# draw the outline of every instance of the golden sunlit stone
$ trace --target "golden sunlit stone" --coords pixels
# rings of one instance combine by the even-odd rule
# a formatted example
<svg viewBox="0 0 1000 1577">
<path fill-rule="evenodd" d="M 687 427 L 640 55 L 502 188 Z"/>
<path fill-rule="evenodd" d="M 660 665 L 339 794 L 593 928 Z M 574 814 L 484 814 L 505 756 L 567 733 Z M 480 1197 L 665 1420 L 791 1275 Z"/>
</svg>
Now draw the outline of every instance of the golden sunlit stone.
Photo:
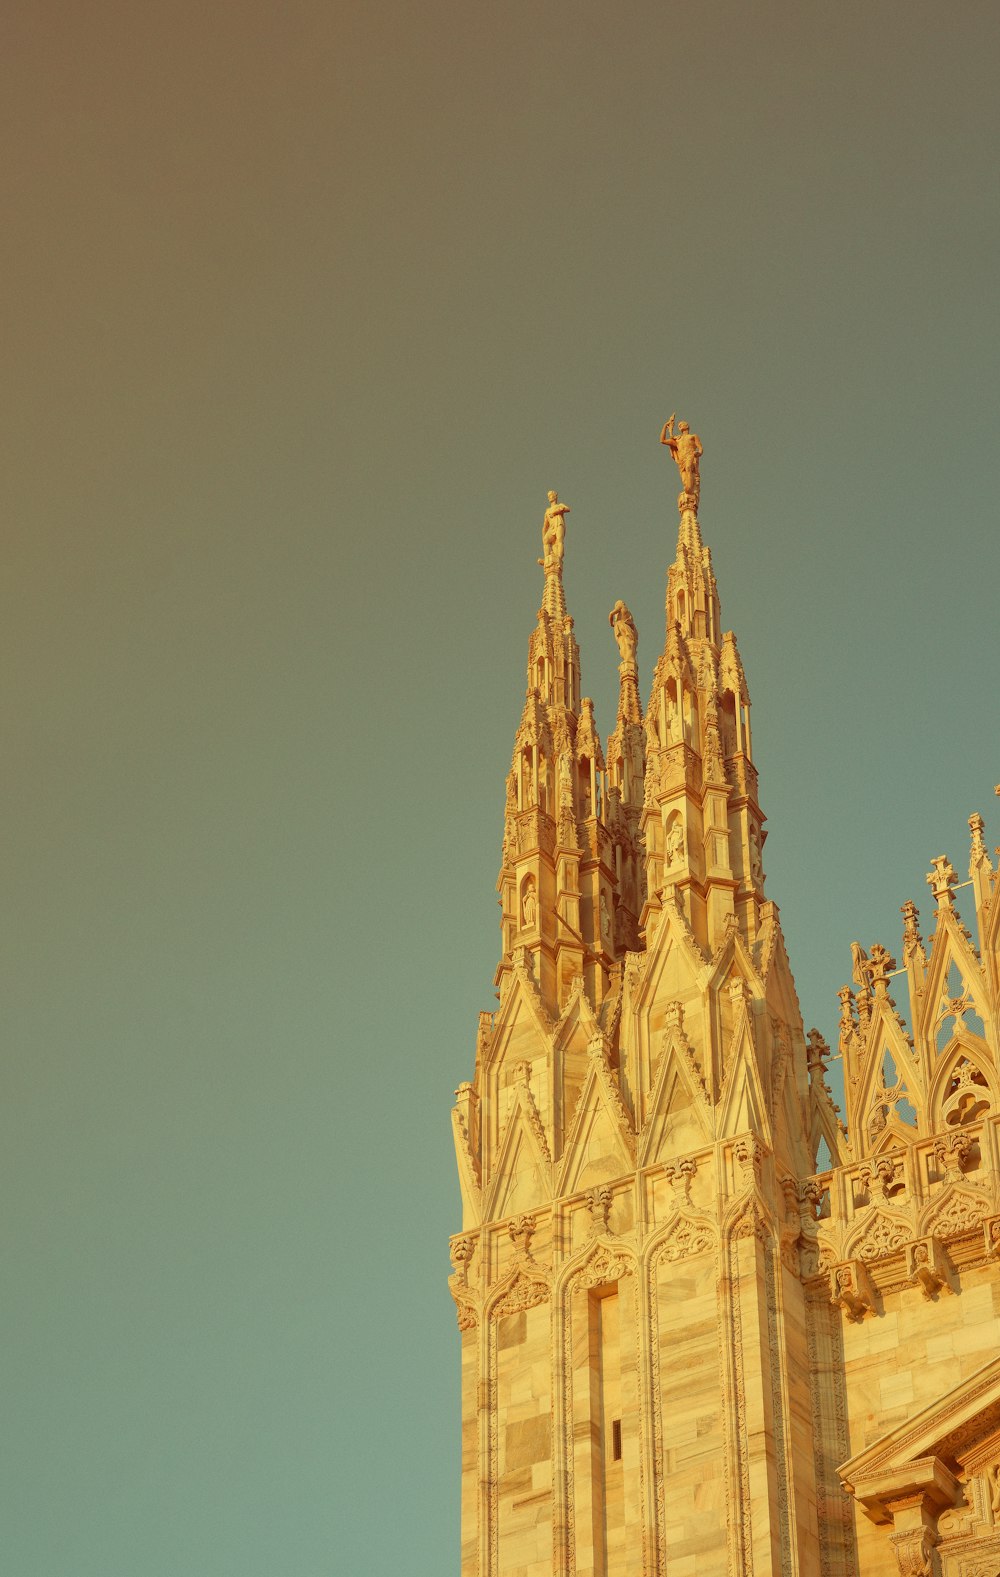
<svg viewBox="0 0 1000 1577">
<path fill-rule="evenodd" d="M 1000 1571 L 1000 1147 L 997 1018 L 1000 1002 L 1000 885 L 975 814 L 967 884 L 943 855 L 931 862 L 934 931 L 925 944 L 914 902 L 902 905 L 901 967 L 884 946 L 852 944 L 853 984 L 840 990 L 846 1126 L 825 1083 L 830 1050 L 816 1030 L 805 1034 L 776 905 L 765 896 L 764 825 L 752 752 L 749 693 L 734 634 L 722 630 L 718 589 L 698 521 L 702 442 L 672 417 L 662 431 L 682 477 L 678 547 L 667 577 L 666 637 L 644 713 L 639 698 L 636 623 L 620 599 L 609 616 L 620 656 L 618 721 L 603 750 L 589 699 L 581 698 L 579 651 L 562 589 L 567 507 L 551 492 L 543 526 L 543 602 L 529 644 L 527 693 L 507 782 L 500 892 L 502 943 L 496 1012 L 480 1016 L 473 1081 L 459 1086 L 453 1118 L 464 1215 L 450 1279 L 462 1342 L 462 1577 L 891 1577 L 995 1577 Z M 954 898 L 967 885 L 979 942 L 967 931 Z M 908 993 L 908 1029 L 889 987 Z"/>
</svg>

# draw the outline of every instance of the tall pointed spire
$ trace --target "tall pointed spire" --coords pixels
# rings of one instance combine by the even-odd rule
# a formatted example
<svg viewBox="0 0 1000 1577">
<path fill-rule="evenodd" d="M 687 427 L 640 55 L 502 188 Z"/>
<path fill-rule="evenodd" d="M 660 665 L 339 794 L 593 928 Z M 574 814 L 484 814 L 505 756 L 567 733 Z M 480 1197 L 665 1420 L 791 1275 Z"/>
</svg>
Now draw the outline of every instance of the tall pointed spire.
<svg viewBox="0 0 1000 1577">
<path fill-rule="evenodd" d="M 558 1014 L 580 975 L 595 1007 L 603 1000 L 620 953 L 637 941 L 638 890 L 641 879 L 638 857 L 632 860 L 629 918 L 618 919 L 623 872 L 609 815 L 619 809 L 620 796 L 609 794 L 606 769 L 591 700 L 580 695 L 580 658 L 563 586 L 567 506 L 551 491 L 543 522 L 543 597 L 529 642 L 526 694 L 506 787 L 505 828 L 499 879 L 503 955 L 496 980 L 500 987 L 520 961 L 530 970 L 548 1010 Z"/>
<path fill-rule="evenodd" d="M 665 645 L 656 667 L 646 719 L 647 774 L 643 832 L 645 836 L 648 896 L 642 924 L 648 925 L 668 890 L 680 901 L 695 935 L 711 952 L 725 934 L 728 915 L 734 915 L 746 941 L 752 944 L 759 932 L 764 877 L 761 859 L 764 819 L 757 803 L 757 781 L 750 755 L 749 694 L 734 635 L 722 631 L 720 601 L 709 548 L 703 544 L 699 520 L 701 439 L 682 421 L 675 432 L 673 415 L 660 434 L 678 466 L 682 484 L 676 557 L 667 572 Z"/>
</svg>

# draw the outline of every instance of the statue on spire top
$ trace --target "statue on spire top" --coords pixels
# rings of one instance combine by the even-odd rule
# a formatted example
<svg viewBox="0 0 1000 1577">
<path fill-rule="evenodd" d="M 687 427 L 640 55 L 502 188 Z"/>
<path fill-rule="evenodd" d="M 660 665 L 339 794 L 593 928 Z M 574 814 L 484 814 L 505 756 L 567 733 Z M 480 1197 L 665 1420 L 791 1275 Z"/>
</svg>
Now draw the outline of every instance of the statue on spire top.
<svg viewBox="0 0 1000 1577">
<path fill-rule="evenodd" d="M 565 531 L 565 517 L 570 511 L 569 506 L 559 501 L 557 493 L 549 490 L 548 497 L 548 505 L 543 520 L 542 534 L 544 558 L 539 559 L 538 563 L 543 566 L 547 574 L 553 570 L 561 574 L 564 555 Z"/>
<path fill-rule="evenodd" d="M 638 634 L 632 614 L 624 602 L 618 598 L 609 616 L 609 620 L 619 649 L 621 661 L 626 664 L 635 664 L 638 639 Z"/>
<path fill-rule="evenodd" d="M 703 447 L 699 437 L 691 432 L 686 420 L 679 423 L 675 435 L 674 428 L 677 413 L 673 413 L 663 428 L 660 441 L 669 448 L 680 473 L 683 491 L 692 501 L 692 507 L 697 511 L 700 495 L 700 459 L 703 453 Z"/>
</svg>

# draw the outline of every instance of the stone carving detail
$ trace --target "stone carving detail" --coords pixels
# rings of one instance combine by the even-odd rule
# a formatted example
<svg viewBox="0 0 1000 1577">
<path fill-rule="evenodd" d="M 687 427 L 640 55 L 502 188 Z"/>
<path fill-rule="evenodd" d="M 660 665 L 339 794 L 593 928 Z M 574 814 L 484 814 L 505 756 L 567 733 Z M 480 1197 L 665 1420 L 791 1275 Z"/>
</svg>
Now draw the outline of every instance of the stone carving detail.
<svg viewBox="0 0 1000 1577">
<path fill-rule="evenodd" d="M 502 1318 L 510 1314 L 525 1311 L 549 1299 L 550 1295 L 548 1286 L 544 1281 L 526 1276 L 519 1270 L 510 1285 L 500 1299 L 492 1307 L 491 1314 L 494 1319 Z"/>
<path fill-rule="evenodd" d="M 834 1265 L 830 1272 L 831 1303 L 845 1312 L 849 1320 L 860 1323 L 867 1314 L 876 1314 L 874 1292 L 865 1267 L 859 1261 L 853 1260 Z"/>
<path fill-rule="evenodd" d="M 521 1099 L 529 1127 L 538 1144 L 546 1163 L 551 1161 L 551 1156 L 545 1131 L 530 1087 L 531 1065 L 525 1060 L 515 1066 L 515 1083 L 521 1088 Z"/>
<path fill-rule="evenodd" d="M 456 1284 L 465 1287 L 468 1283 L 468 1274 L 469 1264 L 474 1254 L 476 1246 L 476 1239 L 471 1236 L 462 1236 L 457 1238 L 451 1243 L 450 1256 L 455 1272 Z"/>
<path fill-rule="evenodd" d="M 618 598 L 609 616 L 609 619 L 619 651 L 621 662 L 625 664 L 634 665 L 636 661 L 638 640 L 638 632 L 631 612 L 622 600 Z"/>
<path fill-rule="evenodd" d="M 890 1534 L 889 1541 L 895 1552 L 900 1577 L 933 1577 L 933 1547 L 927 1530 L 923 1529 L 907 1530 Z"/>
<path fill-rule="evenodd" d="M 656 1259 L 671 1262 L 693 1257 L 708 1251 L 715 1246 L 716 1236 L 712 1224 L 688 1214 L 679 1213 L 674 1219 L 656 1251 Z"/>
<path fill-rule="evenodd" d="M 532 1262 L 530 1247 L 531 1239 L 536 1229 L 536 1217 L 531 1214 L 520 1214 L 511 1219 L 508 1225 L 508 1232 L 518 1258 L 526 1262 Z"/>
<path fill-rule="evenodd" d="M 784 1084 L 791 1058 L 787 1027 L 780 1019 L 772 1018 L 771 1022 L 772 1036 L 772 1056 L 770 1090 L 770 1103 L 772 1118 L 776 1113 L 780 1103 Z"/>
<path fill-rule="evenodd" d="M 970 871 L 974 871 L 979 866 L 984 863 L 989 864 L 989 858 L 984 839 L 984 832 L 985 824 L 983 816 L 979 813 L 973 813 L 968 819 L 971 835 Z"/>
<path fill-rule="evenodd" d="M 609 1214 L 614 1195 L 610 1185 L 602 1184 L 590 1190 L 586 1197 L 586 1203 L 591 1219 L 591 1235 L 609 1235 Z"/>
<path fill-rule="evenodd" d="M 884 1155 L 861 1167 L 858 1176 L 863 1188 L 870 1199 L 878 1198 L 886 1202 L 905 1189 L 905 1178 L 901 1156 Z"/>
<path fill-rule="evenodd" d="M 747 1189 L 759 1183 L 763 1160 L 766 1153 L 764 1147 L 758 1139 L 752 1135 L 737 1139 L 734 1145 L 733 1154 L 742 1172 L 742 1186 Z"/>
<path fill-rule="evenodd" d="M 954 898 L 952 889 L 957 882 L 957 874 L 946 856 L 942 855 L 932 860 L 932 870 L 926 877 L 939 908 L 954 912 Z"/>
<path fill-rule="evenodd" d="M 1000 1216 L 990 1216 L 984 1219 L 983 1225 L 985 1244 L 985 1250 L 988 1257 L 993 1258 L 1000 1258 Z"/>
<path fill-rule="evenodd" d="M 926 966 L 926 954 L 919 928 L 919 912 L 913 900 L 907 900 L 901 907 L 900 911 L 904 918 L 903 949 L 903 962 L 906 967 L 913 961 L 920 967 Z"/>
<path fill-rule="evenodd" d="M 882 1258 L 898 1250 L 911 1237 L 907 1224 L 876 1210 L 867 1223 L 864 1230 L 854 1243 L 854 1253 L 858 1259 L 870 1261 Z"/>
<path fill-rule="evenodd" d="M 685 845 L 683 825 L 678 817 L 668 829 L 664 846 L 665 864 L 668 869 L 683 863 L 685 856 Z"/>
<path fill-rule="evenodd" d="M 675 1196 L 685 1204 L 690 1204 L 690 1194 L 692 1181 L 697 1172 L 697 1162 L 691 1157 L 680 1159 L 677 1163 L 669 1163 L 664 1166 L 664 1174 Z"/>
<path fill-rule="evenodd" d="M 979 1230 L 982 1222 L 989 1212 L 989 1203 L 984 1195 L 973 1194 L 965 1189 L 951 1188 L 944 1199 L 927 1218 L 924 1229 L 943 1239 L 956 1238 Z"/>
<path fill-rule="evenodd" d="M 940 1169 L 952 1183 L 961 1180 L 970 1165 L 973 1156 L 974 1142 L 972 1135 L 964 1132 L 959 1132 L 950 1136 L 948 1140 L 940 1139 L 935 1143 L 934 1152 Z"/>
<path fill-rule="evenodd" d="M 940 1292 L 951 1292 L 951 1288 L 942 1254 L 934 1237 L 918 1239 L 907 1246 L 907 1270 L 909 1283 L 920 1287 L 924 1297 L 930 1301 Z"/>
<path fill-rule="evenodd" d="M 755 1194 L 751 1194 L 746 1200 L 733 1222 L 730 1231 L 731 1237 L 735 1239 L 755 1238 L 762 1242 L 767 1241 L 769 1234 L 768 1221 Z"/>
<path fill-rule="evenodd" d="M 565 516 L 571 512 L 569 506 L 559 501 L 557 493 L 549 490 L 548 503 L 543 519 L 542 534 L 544 557 L 538 560 L 548 574 L 553 572 L 561 575 L 565 549 Z"/>
<path fill-rule="evenodd" d="M 634 1266 L 631 1256 L 615 1252 L 602 1244 L 572 1276 L 573 1291 L 587 1290 L 596 1286 L 617 1282 L 623 1277 L 632 1273 Z"/>
<path fill-rule="evenodd" d="M 665 1012 L 665 1027 L 663 1041 L 664 1052 L 669 1038 L 673 1036 L 675 1043 L 682 1054 L 700 1092 L 706 1104 L 710 1104 L 710 1097 L 699 1060 L 684 1030 L 684 1010 L 681 1002 L 675 1001 L 667 1004 Z"/>
<path fill-rule="evenodd" d="M 592 1065 L 596 1068 L 598 1077 L 617 1119 L 630 1151 L 634 1152 L 634 1142 L 635 1136 L 630 1117 L 622 1099 L 617 1081 L 607 1059 L 607 1051 L 603 1035 L 597 1034 L 588 1043 L 588 1052 Z"/>
<path fill-rule="evenodd" d="M 681 509 L 697 510 L 700 496 L 700 460 L 704 452 L 702 444 L 697 435 L 690 432 L 689 424 L 685 421 L 680 421 L 675 434 L 674 427 L 676 416 L 675 412 L 663 426 L 660 442 L 669 448 L 679 471 L 683 490 L 678 504 Z"/>
</svg>

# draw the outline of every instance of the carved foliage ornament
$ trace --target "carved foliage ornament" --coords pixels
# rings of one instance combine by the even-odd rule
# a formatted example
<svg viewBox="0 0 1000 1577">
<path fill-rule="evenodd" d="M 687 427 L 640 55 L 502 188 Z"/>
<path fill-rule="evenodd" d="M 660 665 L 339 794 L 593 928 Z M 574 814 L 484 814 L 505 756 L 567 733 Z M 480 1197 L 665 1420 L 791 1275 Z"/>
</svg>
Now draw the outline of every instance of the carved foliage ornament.
<svg viewBox="0 0 1000 1577">
<path fill-rule="evenodd" d="M 933 1569 L 932 1544 L 928 1532 L 924 1529 L 907 1530 L 890 1534 L 889 1539 L 895 1551 L 900 1577 L 932 1577 Z"/>
<path fill-rule="evenodd" d="M 988 1215 L 989 1207 L 987 1198 L 962 1190 L 952 1188 L 943 1202 L 928 1220 L 925 1229 L 940 1238 L 948 1239 L 979 1231 L 982 1221 Z"/>
<path fill-rule="evenodd" d="M 730 1234 L 733 1239 L 757 1238 L 761 1242 L 767 1241 L 769 1234 L 768 1221 L 756 1196 L 751 1194 L 746 1200 L 731 1226 Z"/>
<path fill-rule="evenodd" d="M 857 1258 L 869 1261 L 876 1260 L 897 1251 L 910 1239 L 910 1231 L 906 1223 L 877 1211 L 872 1216 L 854 1245 L 854 1253 Z"/>
<path fill-rule="evenodd" d="M 711 1250 L 715 1247 L 715 1233 L 710 1223 L 686 1214 L 678 1214 L 656 1252 L 656 1259 L 671 1262 L 693 1257 Z"/>
<path fill-rule="evenodd" d="M 505 1293 L 493 1306 L 491 1312 L 493 1318 L 497 1319 L 529 1309 L 547 1300 L 550 1295 L 548 1285 L 543 1281 L 528 1277 L 519 1271 Z"/>
<path fill-rule="evenodd" d="M 616 1282 L 626 1275 L 631 1274 L 634 1268 L 633 1261 L 629 1256 L 615 1252 L 606 1246 L 600 1246 L 572 1277 L 573 1291 L 581 1291 L 602 1285 Z"/>
</svg>

